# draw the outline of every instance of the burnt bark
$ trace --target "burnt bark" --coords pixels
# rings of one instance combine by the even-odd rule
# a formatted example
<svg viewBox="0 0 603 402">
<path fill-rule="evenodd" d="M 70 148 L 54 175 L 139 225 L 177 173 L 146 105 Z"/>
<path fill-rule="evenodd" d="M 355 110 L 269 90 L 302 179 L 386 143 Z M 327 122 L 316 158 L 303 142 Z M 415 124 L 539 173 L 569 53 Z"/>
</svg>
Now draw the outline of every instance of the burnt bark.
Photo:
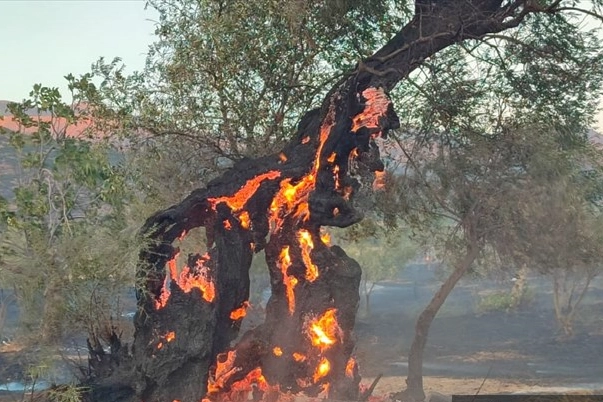
<svg viewBox="0 0 603 402">
<path fill-rule="evenodd" d="M 237 392 L 235 385 L 247 377 L 259 382 L 257 367 L 269 385 L 278 385 L 281 390 L 316 395 L 329 383 L 328 396 L 343 399 L 358 399 L 359 371 L 350 359 L 354 347 L 353 330 L 359 295 L 360 267 L 338 247 L 331 247 L 320 240 L 320 226 L 346 227 L 360 221 L 364 215 L 355 208 L 353 197 L 362 184 L 355 177 L 384 169 L 374 139 L 400 124 L 386 93 L 431 55 L 454 43 L 516 26 L 528 12 L 520 1 L 502 6 L 502 0 L 448 0 L 431 2 L 417 1 L 415 17 L 382 48 L 334 86 L 320 108 L 307 113 L 291 141 L 279 154 L 239 162 L 229 171 L 203 188 L 195 191 L 180 203 L 149 217 L 141 232 L 151 243 L 141 251 L 138 273 L 138 311 L 135 317 L 135 339 L 130 357 L 120 359 L 119 365 L 108 378 L 95 377 L 90 400 L 194 401 L 206 396 L 217 399 L 221 393 Z M 245 306 L 249 295 L 249 270 L 252 254 L 265 248 L 273 288 L 265 323 L 244 335 L 236 345 L 231 344 L 238 335 L 241 319 L 231 315 Z M 186 274 L 174 265 L 182 258 L 174 241 L 196 227 L 205 227 L 208 254 L 186 256 Z M 334 345 L 311 345 L 308 332 L 312 322 L 324 318 L 332 311 L 337 320 Z M 423 337 L 443 300 L 438 298 L 420 320 Z M 307 232 L 314 245 L 309 251 L 299 238 L 301 230 Z M 311 256 L 316 272 L 309 276 L 309 263 L 303 263 L 303 252 Z M 330 367 L 329 374 L 322 375 L 315 372 L 326 358 Z M 420 357 L 425 343 L 420 340 L 415 354 Z M 285 198 L 293 190 L 296 200 L 291 203 Z M 286 248 L 292 262 L 287 262 L 283 254 Z M 439 297 L 450 291 L 446 286 Z"/>
</svg>

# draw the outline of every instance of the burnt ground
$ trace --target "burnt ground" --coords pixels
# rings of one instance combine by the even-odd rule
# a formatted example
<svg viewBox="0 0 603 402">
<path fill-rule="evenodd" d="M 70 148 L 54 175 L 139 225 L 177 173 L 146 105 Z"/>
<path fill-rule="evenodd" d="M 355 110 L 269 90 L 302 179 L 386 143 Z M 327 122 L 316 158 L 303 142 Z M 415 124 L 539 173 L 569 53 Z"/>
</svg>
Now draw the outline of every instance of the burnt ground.
<svg viewBox="0 0 603 402">
<path fill-rule="evenodd" d="M 424 359 L 424 376 L 432 377 L 428 382 L 431 388 L 444 393 L 450 390 L 451 383 L 482 384 L 500 384 L 496 390 L 504 392 L 542 387 L 565 387 L 569 389 L 603 390 L 603 282 L 600 277 L 592 286 L 579 311 L 575 328 L 576 335 L 571 340 L 562 340 L 554 318 L 551 287 L 549 282 L 540 276 L 528 279 L 530 302 L 515 312 L 496 311 L 481 313 L 479 300 L 485 295 L 497 290 L 509 290 L 513 283 L 509 280 L 486 280 L 466 279 L 455 288 L 434 321 L 430 331 Z M 356 326 L 358 357 L 364 377 L 373 377 L 381 373 L 386 381 L 397 383 L 397 390 L 403 389 L 403 379 L 407 372 L 407 353 L 414 334 L 414 321 L 438 286 L 427 271 L 402 272 L 399 281 L 380 284 L 371 299 L 371 314 L 361 314 Z M 438 377 L 445 386 L 438 390 Z M 514 385 L 509 388 L 500 386 L 505 383 Z M 452 386 L 453 392 L 459 392 L 458 387 Z"/>
<path fill-rule="evenodd" d="M 487 280 L 465 279 L 452 293 L 433 323 L 425 353 L 424 370 L 426 391 L 435 391 L 446 394 L 459 393 L 475 393 L 479 388 L 481 393 L 537 392 L 555 389 L 572 391 L 580 389 L 603 393 L 603 277 L 596 280 L 585 299 L 576 322 L 576 336 L 570 340 L 560 340 L 552 309 L 552 294 L 549 282 L 540 276 L 528 279 L 530 302 L 515 312 L 496 311 L 484 313 L 480 310 L 480 297 L 497 290 L 509 290 L 513 283 L 508 280 Z M 384 374 L 375 393 L 380 394 L 402 390 L 407 369 L 406 355 L 414 333 L 414 323 L 418 314 L 427 303 L 438 285 L 438 272 L 423 266 L 411 266 L 402 271 L 398 280 L 377 285 L 371 297 L 371 309 L 369 314 L 361 307 L 356 326 L 357 346 L 356 354 L 362 375 L 368 382 L 378 374 Z M 0 384 L 27 381 L 27 369 L 36 358 L 36 348 L 20 349 L 16 341 L 0 345 Z M 70 381 L 69 364 L 59 364 L 62 371 L 49 376 L 49 380 Z M 72 339 L 63 356 L 77 357 L 78 352 Z M 251 314 L 247 321 L 249 327 L 261 321 Z M 23 392 L 14 392 L 6 400 L 13 400 Z M 85 355 L 85 350 L 80 349 L 80 354 Z M 124 323 L 129 319 L 125 313 Z"/>
</svg>

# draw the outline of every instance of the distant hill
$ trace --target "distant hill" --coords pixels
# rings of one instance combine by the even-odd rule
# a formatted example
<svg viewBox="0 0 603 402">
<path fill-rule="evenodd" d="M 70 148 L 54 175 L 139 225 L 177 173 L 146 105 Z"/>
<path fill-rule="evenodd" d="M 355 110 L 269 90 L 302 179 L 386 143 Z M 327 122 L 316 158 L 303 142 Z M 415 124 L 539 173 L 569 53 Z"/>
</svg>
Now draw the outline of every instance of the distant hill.
<svg viewBox="0 0 603 402">
<path fill-rule="evenodd" d="M 11 101 L 0 100 L 0 116 L 3 116 L 8 113 L 7 106 L 7 104 Z"/>
<path fill-rule="evenodd" d="M 53 123 L 53 130 L 58 133 L 64 131 L 67 137 L 81 137 L 85 130 L 91 126 L 91 121 L 81 121 L 74 125 L 75 124 L 68 125 L 65 120 L 61 118 L 56 118 Z M 0 115 L 2 118 L 0 121 L 0 127 L 10 131 L 15 131 L 19 130 L 19 125 L 8 111 L 7 104 L 12 101 L 0 100 Z M 40 115 L 40 121 L 50 121 L 50 113 L 46 112 Z M 21 132 L 28 133 L 34 132 L 36 128 L 27 128 L 25 129 L 21 128 Z M 33 117 L 37 117 L 37 111 L 33 110 L 27 111 L 27 114 Z"/>
<path fill-rule="evenodd" d="M 11 114 L 9 113 L 7 105 L 13 101 L 4 100 L 0 100 L 0 116 L 10 116 Z M 30 116 L 36 115 L 36 111 L 32 109 L 27 112 Z M 42 116 L 48 116 L 51 114 L 47 112 L 44 113 L 42 113 Z"/>
</svg>

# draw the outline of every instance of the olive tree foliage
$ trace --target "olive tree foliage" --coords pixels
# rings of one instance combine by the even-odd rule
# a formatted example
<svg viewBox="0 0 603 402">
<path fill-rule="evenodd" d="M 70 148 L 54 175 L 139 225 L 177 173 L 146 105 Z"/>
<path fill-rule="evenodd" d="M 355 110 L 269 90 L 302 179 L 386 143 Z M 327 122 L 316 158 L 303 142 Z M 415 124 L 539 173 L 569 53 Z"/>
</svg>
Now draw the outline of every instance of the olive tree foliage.
<svg viewBox="0 0 603 402">
<path fill-rule="evenodd" d="M 145 68 L 140 72 L 125 76 L 120 60 L 109 62 L 101 58 L 92 68 L 99 83 L 95 104 L 104 109 L 104 116 L 111 114 L 115 130 L 128 135 L 146 154 L 139 161 L 160 161 L 153 169 L 147 183 L 161 199 L 157 202 L 161 205 L 172 203 L 231 165 L 232 161 L 245 157 L 256 157 L 278 150 L 293 132 L 302 115 L 319 104 L 328 90 L 363 58 L 371 54 L 399 29 L 411 13 L 410 4 L 400 0 L 374 0 L 362 2 L 343 0 L 282 2 L 272 0 L 244 1 L 171 0 L 147 2 L 160 14 L 156 29 L 156 41 L 150 46 Z"/>
<path fill-rule="evenodd" d="M 124 284 L 133 281 L 133 262 L 139 246 L 132 243 L 132 232 L 127 223 L 128 202 L 131 198 L 127 190 L 128 176 L 118 163 L 119 155 L 112 144 L 100 138 L 88 119 L 89 111 L 82 100 L 92 88 L 87 76 L 79 79 L 68 76 L 73 102 L 65 103 L 57 89 L 35 84 L 27 100 L 8 105 L 9 117 L 18 122 L 16 131 L 5 131 L 0 134 L 7 140 L 3 153 L 14 157 L 15 163 L 5 165 L 12 172 L 12 181 L 1 184 L 10 190 L 8 196 L 0 199 L 0 288 L 12 290 L 18 302 L 24 332 L 39 334 L 44 342 L 55 343 L 70 331 L 83 330 L 93 337 L 102 335 L 118 312 L 118 298 Z M 79 134 L 75 137 L 70 135 L 73 130 Z"/>
</svg>

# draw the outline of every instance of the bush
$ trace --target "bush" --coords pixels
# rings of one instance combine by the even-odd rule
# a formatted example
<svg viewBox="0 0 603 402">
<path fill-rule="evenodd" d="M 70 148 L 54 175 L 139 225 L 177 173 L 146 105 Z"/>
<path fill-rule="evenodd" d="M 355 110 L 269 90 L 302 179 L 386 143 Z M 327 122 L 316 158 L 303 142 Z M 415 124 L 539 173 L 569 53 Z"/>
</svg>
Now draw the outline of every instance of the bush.
<svg viewBox="0 0 603 402">
<path fill-rule="evenodd" d="M 526 287 L 522 293 L 519 303 L 516 303 L 511 293 L 507 291 L 498 291 L 481 297 L 477 307 L 478 313 L 483 313 L 501 311 L 509 312 L 525 306 L 531 303 L 534 297 L 532 290 Z"/>
</svg>

